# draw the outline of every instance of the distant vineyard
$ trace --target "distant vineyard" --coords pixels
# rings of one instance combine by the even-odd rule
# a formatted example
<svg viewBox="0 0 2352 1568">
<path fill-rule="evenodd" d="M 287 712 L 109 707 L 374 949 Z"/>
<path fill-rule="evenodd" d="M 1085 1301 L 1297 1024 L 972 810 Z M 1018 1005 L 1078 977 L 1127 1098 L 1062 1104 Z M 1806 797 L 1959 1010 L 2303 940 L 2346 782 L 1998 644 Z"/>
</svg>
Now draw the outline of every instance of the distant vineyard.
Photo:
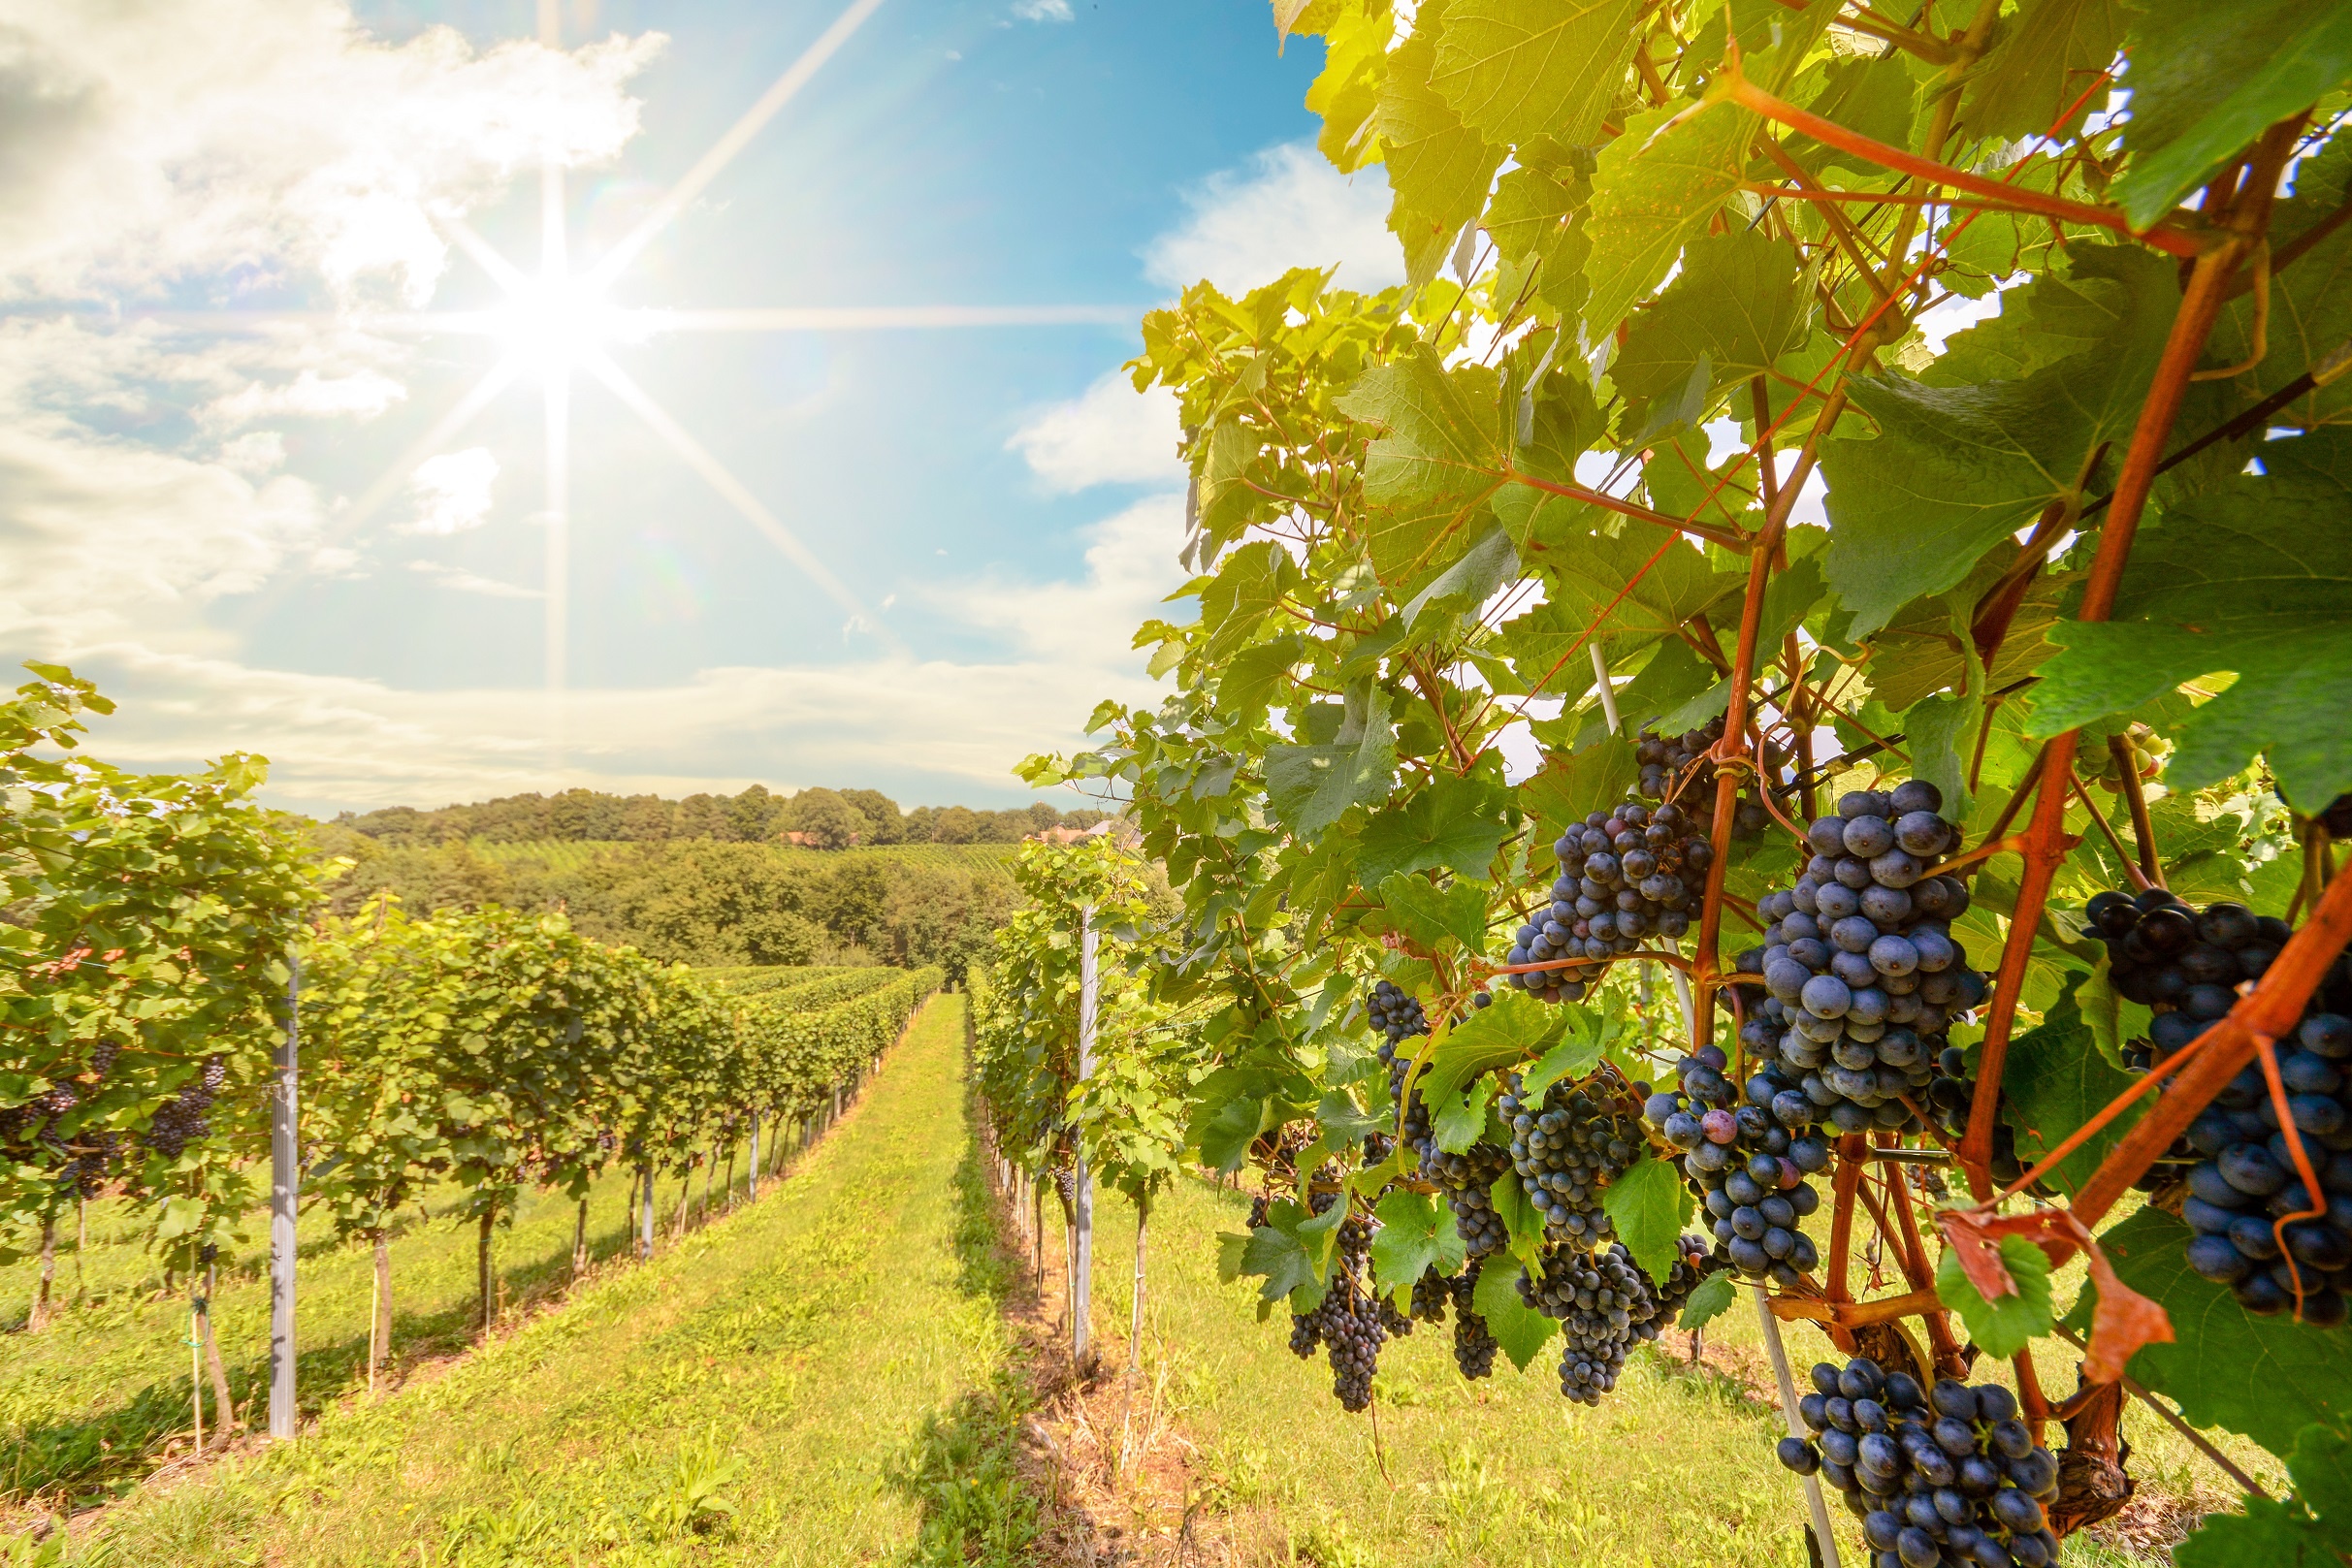
<svg viewBox="0 0 2352 1568">
<path fill-rule="evenodd" d="M 738 965 L 701 968 L 694 972 L 717 993 L 734 996 L 756 995 L 824 979 L 852 971 L 834 966 Z"/>
<path fill-rule="evenodd" d="M 841 851 L 826 851 L 786 844 L 763 846 L 776 859 L 788 865 L 831 868 L 870 859 L 895 865 L 960 870 L 1008 865 L 1019 847 L 1016 843 L 963 844 L 918 844 L 868 847 Z M 624 841 L 580 841 L 549 840 L 503 842 L 474 839 L 470 848 L 484 858 L 501 866 L 535 865 L 559 874 L 579 871 L 605 855 L 640 851 L 649 846 Z"/>
</svg>

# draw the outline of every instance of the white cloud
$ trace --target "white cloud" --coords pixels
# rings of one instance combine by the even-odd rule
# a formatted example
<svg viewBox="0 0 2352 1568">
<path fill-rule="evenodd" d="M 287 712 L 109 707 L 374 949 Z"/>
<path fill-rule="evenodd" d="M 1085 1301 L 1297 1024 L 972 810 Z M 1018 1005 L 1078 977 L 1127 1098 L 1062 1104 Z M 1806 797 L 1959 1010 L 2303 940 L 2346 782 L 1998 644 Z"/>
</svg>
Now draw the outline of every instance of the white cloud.
<svg viewBox="0 0 2352 1568">
<path fill-rule="evenodd" d="M 637 130 L 638 106 L 621 88 L 663 45 L 659 35 L 613 39 L 568 53 L 513 42 L 477 54 L 455 29 L 435 26 L 396 47 L 369 36 L 338 0 L 133 0 L 104 6 L 0 0 L 0 101 L 10 104 L 7 152 L 0 169 L 0 291 L 20 298 L 86 297 L 234 272 L 240 289 L 316 275 L 346 301 L 381 288 L 413 304 L 427 300 L 448 258 L 435 220 L 457 215 L 545 157 L 580 165 L 610 159 Z"/>
<path fill-rule="evenodd" d="M 428 560 L 411 560 L 409 568 L 451 590 L 494 597 L 535 599 L 545 597 L 541 590 L 520 586 L 486 577 L 458 566 Z"/>
<path fill-rule="evenodd" d="M 1186 579 L 1176 560 L 1183 541 L 1183 507 L 1180 496 L 1148 496 L 1088 529 L 1085 578 L 1079 582 L 1021 583 L 994 574 L 929 595 L 940 612 L 1002 635 L 1028 654 L 1079 666 L 1107 667 L 1125 654 L 1141 622 L 1163 611 L 1161 601 Z"/>
<path fill-rule="evenodd" d="M 476 528 L 486 521 L 493 502 L 493 485 L 500 466 L 486 447 L 475 447 L 431 457 L 418 464 L 410 479 L 410 490 L 417 505 L 417 515 L 404 531 L 444 536 Z"/>
<path fill-rule="evenodd" d="M 1213 176 L 1184 198 L 1190 210 L 1185 224 L 1152 240 L 1143 252 L 1147 278 L 1176 289 L 1206 277 L 1230 294 L 1270 282 L 1294 267 L 1340 265 L 1338 282 L 1355 289 L 1377 289 L 1403 281 L 1402 254 L 1386 224 L 1389 195 L 1379 165 L 1353 176 L 1341 175 L 1309 144 L 1278 145 L 1258 154 L 1246 174 L 1229 171 Z"/>
<path fill-rule="evenodd" d="M 209 422 L 233 428 L 281 416 L 371 419 L 407 397 L 403 384 L 371 368 L 345 375 L 322 377 L 315 368 L 302 369 L 293 381 L 271 386 L 252 380 L 234 394 L 214 400 L 204 412 Z"/>
<path fill-rule="evenodd" d="M 1069 22 L 1075 18 L 1069 0 L 1016 0 L 1012 13 L 1018 18 L 1034 22 Z"/>
<path fill-rule="evenodd" d="M 1048 405 L 1033 413 L 1008 440 L 1008 448 L 1019 451 L 1034 472 L 1054 492 L 1071 492 L 1105 483 L 1182 484 L 1186 471 L 1176 453 L 1180 432 L 1178 407 L 1173 391 L 1159 386 L 1138 395 L 1126 373 L 1114 369 L 1098 379 L 1079 398 Z"/>
</svg>

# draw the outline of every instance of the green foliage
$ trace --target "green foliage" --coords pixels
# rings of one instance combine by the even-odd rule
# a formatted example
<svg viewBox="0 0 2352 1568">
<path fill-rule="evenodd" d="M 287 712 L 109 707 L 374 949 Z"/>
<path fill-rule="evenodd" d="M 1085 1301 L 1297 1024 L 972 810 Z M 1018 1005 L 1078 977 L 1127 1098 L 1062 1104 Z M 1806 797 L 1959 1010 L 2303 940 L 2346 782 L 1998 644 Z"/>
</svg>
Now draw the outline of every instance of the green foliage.
<svg viewBox="0 0 2352 1568">
<path fill-rule="evenodd" d="M 2016 1289 L 2010 1294 L 1988 1299 L 1961 1270 L 1957 1252 L 1947 1247 L 1937 1267 L 1936 1288 L 1941 1300 L 1959 1314 L 1974 1343 L 1989 1357 L 2003 1360 L 2022 1350 L 2035 1337 L 2048 1332 L 2054 1322 L 2049 1260 L 2034 1242 L 2021 1236 L 2004 1235 L 1998 1240 L 1999 1255 Z"/>
<path fill-rule="evenodd" d="M 2175 1551 L 2175 1561 L 2182 1568 L 2321 1568 L 2343 1561 L 2352 1543 L 2352 1439 L 2342 1431 L 2315 1424 L 2303 1429 L 2287 1461 L 2296 1491 L 2287 1501 L 2249 1497 L 2244 1516 L 2211 1516 Z"/>
</svg>

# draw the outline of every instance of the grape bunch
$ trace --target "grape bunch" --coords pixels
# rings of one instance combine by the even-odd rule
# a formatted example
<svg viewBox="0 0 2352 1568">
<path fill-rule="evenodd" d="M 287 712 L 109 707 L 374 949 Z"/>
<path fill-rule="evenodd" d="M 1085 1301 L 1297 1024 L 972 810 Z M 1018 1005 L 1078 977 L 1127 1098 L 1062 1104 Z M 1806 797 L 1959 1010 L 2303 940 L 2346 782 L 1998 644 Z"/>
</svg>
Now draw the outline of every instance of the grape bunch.
<svg viewBox="0 0 2352 1568">
<path fill-rule="evenodd" d="M 1507 1229 L 1492 1204 L 1490 1190 L 1494 1181 L 1511 1167 L 1511 1155 L 1501 1147 L 1483 1140 L 1457 1154 L 1438 1148 L 1428 1107 L 1417 1088 L 1407 1091 L 1404 1084 L 1412 1065 L 1412 1053 L 1402 1048 L 1406 1040 L 1430 1033 L 1425 1010 L 1419 1002 L 1384 978 L 1376 983 L 1367 1008 L 1369 1018 L 1385 1037 L 1377 1054 L 1388 1071 L 1391 1101 L 1405 1100 L 1402 1127 L 1404 1142 L 1413 1150 L 1421 1173 L 1440 1188 L 1455 1215 L 1457 1230 L 1474 1258 L 1498 1251 L 1507 1244 Z M 1481 991 L 1473 996 L 1473 1008 L 1491 1006 L 1492 994 Z"/>
<path fill-rule="evenodd" d="M 2303 1019 L 2294 1037 L 2278 1041 L 2277 1064 L 2289 1112 L 2322 1190 L 2316 1202 L 2302 1180 L 2262 1067 L 2249 1064 L 2191 1124 L 2186 1139 L 2200 1162 L 2190 1168 L 2179 1213 L 2194 1232 L 2185 1259 L 2199 1276 L 2229 1287 L 2241 1306 L 2260 1315 L 2298 1309 L 2304 1321 L 2326 1328 L 2347 1322 L 2346 1293 L 2352 1292 L 2352 1015 L 2313 1010 Z"/>
<path fill-rule="evenodd" d="M 2224 900 L 2200 912 L 2164 888 L 2151 888 L 2136 896 L 2111 891 L 2096 894 L 2085 907 L 2086 933 L 2103 939 L 2110 953 L 2111 986 L 2123 998 L 2157 1009 L 2145 1047 L 2137 1048 L 2126 1064 L 2144 1071 L 2155 1057 L 2175 1052 L 2231 1010 L 2240 982 L 2260 978 L 2292 933 L 2285 920 L 2254 914 L 2243 905 Z"/>
<path fill-rule="evenodd" d="M 1541 1277 L 1531 1277 L 1523 1269 L 1516 1284 L 1527 1305 L 1562 1322 L 1564 1341 L 1561 1369 L 1562 1393 L 1572 1401 L 1593 1406 L 1615 1387 L 1626 1357 L 1633 1342 L 1656 1338 L 1659 1304 L 1648 1280 L 1620 1242 L 1590 1254 L 1571 1247 L 1555 1248 L 1546 1254 Z"/>
<path fill-rule="evenodd" d="M 1770 920 L 1762 952 L 1742 955 L 1742 970 L 1761 976 L 1766 993 L 1743 1024 L 1742 1041 L 1758 1060 L 1778 1060 L 1802 1076 L 1801 1087 L 1840 1133 L 1917 1129 L 1906 1097 L 1923 1093 L 1935 1078 L 1942 1039 L 1952 1020 L 1983 1001 L 1987 988 L 1948 928 L 1970 903 L 1964 882 L 1934 872 L 1937 859 L 1956 845 L 1959 831 L 1937 814 L 1942 796 L 1934 785 L 1914 779 L 1887 792 L 1852 790 L 1839 799 L 1837 815 L 1814 820 L 1806 834 L 1815 855 L 1793 887 L 1766 895 L 1757 911 Z"/>
<path fill-rule="evenodd" d="M 1679 1092 L 1661 1091 L 1650 1095 L 1644 1114 L 1673 1147 L 1684 1150 L 1684 1172 L 1702 1196 L 1718 1240 L 1718 1258 L 1746 1278 L 1764 1278 L 1787 1289 L 1818 1264 L 1818 1250 L 1797 1224 L 1818 1209 L 1820 1198 L 1806 1178 L 1828 1167 L 1829 1143 L 1809 1132 L 1816 1104 L 1778 1063 L 1767 1063 L 1745 1086 L 1746 1103 L 1733 1109 L 1737 1092 L 1724 1074 L 1727 1060 L 1720 1047 L 1708 1045 L 1678 1063 Z"/>
<path fill-rule="evenodd" d="M 1409 1316 L 1414 1320 L 1434 1325 L 1443 1325 L 1452 1295 L 1452 1281 L 1438 1273 L 1434 1264 L 1412 1285 L 1409 1299 Z"/>
<path fill-rule="evenodd" d="M 1812 1437 L 1786 1436 L 1777 1447 L 1781 1463 L 1800 1475 L 1820 1474 L 1860 1520 L 1875 1568 L 1934 1568 L 1940 1564 L 1978 1564 L 1984 1568 L 2046 1568 L 2059 1554 L 2043 1504 L 2057 1492 L 2058 1463 L 2018 1418 L 2015 1397 L 1999 1385 L 1972 1387 L 1948 1378 L 1924 1392 L 1908 1373 L 1885 1373 L 1868 1358 L 1856 1358 L 1842 1370 L 1824 1361 L 1812 1369 L 1815 1391 L 1799 1400 L 1799 1416 Z"/>
<path fill-rule="evenodd" d="M 1450 1281 L 1455 1311 L 1454 1354 L 1461 1376 L 1474 1381 L 1491 1375 L 1498 1346 L 1484 1317 L 1473 1309 L 1473 1300 L 1483 1263 L 1472 1259 L 1463 1274 Z"/>
<path fill-rule="evenodd" d="M 209 1112 L 227 1080 L 227 1057 L 216 1055 L 206 1059 L 198 1074 L 155 1111 L 143 1140 L 149 1149 L 167 1159 L 177 1159 L 189 1142 L 202 1140 L 209 1132 Z"/>
<path fill-rule="evenodd" d="M 1394 1306 L 1376 1300 L 1344 1270 L 1336 1269 L 1323 1299 L 1306 1314 L 1293 1314 L 1292 1352 L 1303 1360 L 1311 1358 L 1319 1345 L 1326 1350 L 1334 1374 L 1333 1390 L 1344 1410 L 1355 1412 L 1368 1408 L 1379 1352 L 1390 1333 L 1389 1319 L 1395 1316 Z"/>
<path fill-rule="evenodd" d="M 1583 823 L 1571 825 L 1554 845 L 1561 874 L 1550 886 L 1550 899 L 1520 927 L 1505 960 L 1513 966 L 1563 959 L 1607 961 L 1639 949 L 1643 936 L 1676 939 L 1690 929 L 1690 911 L 1703 893 L 1705 871 L 1714 851 L 1699 826 L 1678 805 L 1627 802 L 1611 813 L 1593 813 Z M 1547 1003 L 1582 999 L 1597 971 L 1586 970 L 1578 979 L 1561 969 L 1514 975 L 1511 982 Z"/>
<path fill-rule="evenodd" d="M 1515 1134 L 1508 1153 L 1524 1191 L 1545 1217 L 1548 1241 L 1593 1248 L 1611 1234 L 1611 1222 L 1601 1206 L 1601 1189 L 1637 1159 L 1645 1146 L 1638 1100 L 1619 1076 L 1612 1071 L 1582 1085 L 1556 1080 L 1531 1104 L 1522 1096 L 1520 1075 L 1510 1073 L 1498 1106 Z"/>
</svg>

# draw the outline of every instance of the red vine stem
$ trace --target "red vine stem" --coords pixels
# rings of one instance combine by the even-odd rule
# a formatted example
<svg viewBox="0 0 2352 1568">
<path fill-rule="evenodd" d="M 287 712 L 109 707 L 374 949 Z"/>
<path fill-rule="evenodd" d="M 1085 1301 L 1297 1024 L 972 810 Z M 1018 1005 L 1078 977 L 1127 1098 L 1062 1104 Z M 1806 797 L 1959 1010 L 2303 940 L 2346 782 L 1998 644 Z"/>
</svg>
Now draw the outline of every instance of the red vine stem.
<svg viewBox="0 0 2352 1568">
<path fill-rule="evenodd" d="M 2103 623 L 2110 617 L 2136 531 L 2181 404 L 2237 267 L 2267 225 L 2271 197 L 2302 115 L 2268 131 L 2227 219 L 2229 240 L 2199 256 L 2133 433 L 2077 617 L 2083 623 Z M 1974 1197 L 1983 1200 L 1992 1191 L 1988 1161 L 2002 1076 L 2027 963 L 2054 875 L 2065 856 L 2064 819 L 2079 731 L 2071 730 L 2051 738 L 2045 754 L 2020 881 L 1981 1051 L 1978 1083 L 1959 1155 Z"/>
<path fill-rule="evenodd" d="M 2159 224 L 2143 234 L 2134 231 L 2120 209 L 2093 207 L 1980 176 L 1861 135 L 1777 98 L 1749 80 L 1734 49 L 1723 93 L 1729 101 L 1760 116 L 1897 172 L 1999 202 L 2014 203 L 2019 208 L 2065 221 L 2105 228 L 2136 238 L 2167 253 L 2186 258 L 2201 256 L 2212 248 L 2214 237 L 2200 237 Z"/>
<path fill-rule="evenodd" d="M 1594 489 L 1543 479 L 1513 468 L 1505 475 L 1509 480 L 1545 493 L 1588 503 L 1624 516 L 1705 539 L 1734 551 L 1746 549 L 1749 536 L 1735 529 L 1728 529 L 1657 511 Z"/>
</svg>

